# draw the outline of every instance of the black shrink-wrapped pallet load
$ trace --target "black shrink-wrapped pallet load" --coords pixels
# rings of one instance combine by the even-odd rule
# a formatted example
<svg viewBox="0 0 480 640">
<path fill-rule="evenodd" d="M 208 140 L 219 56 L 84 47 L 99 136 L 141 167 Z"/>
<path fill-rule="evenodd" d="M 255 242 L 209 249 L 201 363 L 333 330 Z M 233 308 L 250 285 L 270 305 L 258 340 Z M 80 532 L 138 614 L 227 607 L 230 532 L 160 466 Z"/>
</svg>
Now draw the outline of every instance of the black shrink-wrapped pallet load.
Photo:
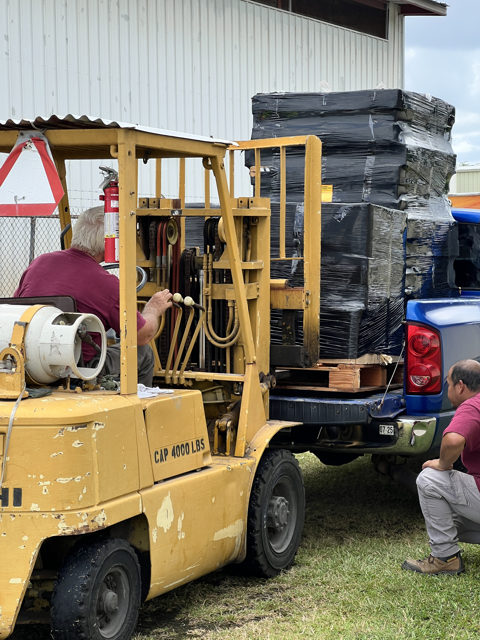
<svg viewBox="0 0 480 640">
<path fill-rule="evenodd" d="M 322 204 L 321 266 L 320 356 L 324 358 L 356 358 L 368 352 L 397 353 L 401 347 L 402 338 L 400 329 L 404 311 L 403 306 L 405 241 L 405 213 L 366 203 L 356 204 Z M 292 258 L 303 255 L 304 207 L 299 203 L 288 203 L 286 209 L 286 256 Z M 275 279 L 287 279 L 290 287 L 303 286 L 303 260 L 271 261 L 271 277 Z M 272 311 L 271 339 L 273 344 L 281 344 L 281 311 Z M 272 257 L 278 257 L 279 225 L 272 225 Z M 302 313 L 297 311 L 296 334 L 297 343 L 302 344 Z M 272 203 L 272 219 L 279 217 L 279 203 Z"/>
<path fill-rule="evenodd" d="M 454 282 L 453 262 L 458 253 L 456 229 L 447 198 L 449 180 L 455 169 L 455 158 L 451 145 L 451 130 L 456 112 L 452 106 L 436 98 L 399 90 L 374 90 L 353 92 L 296 94 L 259 94 L 253 98 L 253 139 L 314 134 L 322 140 L 322 184 L 332 186 L 332 204 L 322 206 L 322 214 L 327 215 L 330 206 L 340 209 L 353 205 L 379 205 L 406 215 L 407 229 L 401 261 L 403 289 L 381 301 L 366 303 L 364 289 L 353 283 L 353 272 L 358 273 L 347 253 L 343 254 L 343 262 L 329 254 L 325 244 L 329 231 L 322 226 L 321 324 L 320 357 L 350 358 L 373 352 L 398 353 L 402 333 L 398 329 L 406 298 L 449 296 Z M 287 209 L 302 203 L 304 198 L 304 151 L 301 146 L 287 149 Z M 261 165 L 269 169 L 262 173 L 262 196 L 271 197 L 273 213 L 280 197 L 279 151 L 261 150 Z M 272 236 L 277 233 L 279 217 L 272 213 Z M 254 165 L 253 151 L 246 154 L 246 166 Z M 273 321 L 272 336 L 275 343 L 280 340 Z M 358 294 L 355 308 L 351 298 Z M 340 234 L 339 228 L 331 233 Z M 392 227 L 392 234 L 399 230 Z"/>
</svg>

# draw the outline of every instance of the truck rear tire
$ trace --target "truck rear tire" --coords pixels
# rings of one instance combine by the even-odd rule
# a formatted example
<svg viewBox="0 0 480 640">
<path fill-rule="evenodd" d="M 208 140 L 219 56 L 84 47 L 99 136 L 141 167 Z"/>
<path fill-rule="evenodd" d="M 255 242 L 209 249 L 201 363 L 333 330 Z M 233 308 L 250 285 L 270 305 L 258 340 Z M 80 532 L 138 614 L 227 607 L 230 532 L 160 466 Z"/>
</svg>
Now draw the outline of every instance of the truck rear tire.
<svg viewBox="0 0 480 640">
<path fill-rule="evenodd" d="M 129 640 L 134 632 L 141 600 L 141 579 L 140 566 L 134 549 L 123 539 L 104 539 L 77 548 L 68 556 L 61 567 L 52 597 L 51 618 L 52 637 L 57 640 Z"/>
<path fill-rule="evenodd" d="M 305 494 L 302 474 L 298 462 L 289 451 L 281 449 L 265 452 L 259 464 L 253 484 L 248 511 L 247 540 L 247 556 L 241 567 L 242 573 L 259 577 L 270 578 L 287 569 L 292 565 L 300 543 L 305 517 Z"/>
</svg>

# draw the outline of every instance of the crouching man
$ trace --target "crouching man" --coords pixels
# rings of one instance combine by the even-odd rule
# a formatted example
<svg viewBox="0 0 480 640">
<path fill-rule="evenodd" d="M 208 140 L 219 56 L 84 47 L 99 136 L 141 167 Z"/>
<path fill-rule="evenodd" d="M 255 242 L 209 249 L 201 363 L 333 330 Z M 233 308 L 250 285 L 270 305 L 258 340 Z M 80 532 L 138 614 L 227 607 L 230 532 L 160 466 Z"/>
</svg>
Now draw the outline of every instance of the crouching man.
<svg viewBox="0 0 480 640">
<path fill-rule="evenodd" d="M 417 480 L 420 503 L 425 520 L 431 551 L 430 557 L 419 560 L 408 559 L 402 564 L 403 569 L 425 574 L 460 574 L 465 570 L 458 541 L 480 545 L 480 364 L 473 360 L 463 360 L 454 365 L 448 373 L 448 398 L 457 410 L 450 424 L 444 433 L 439 458 L 425 462 Z M 461 454 L 463 464 L 468 470 L 468 474 L 453 469 L 453 464 Z"/>
<path fill-rule="evenodd" d="M 84 211 L 79 217 L 73 229 L 73 237 L 70 249 L 41 255 L 34 260 L 22 275 L 15 297 L 57 296 L 70 295 L 76 300 L 77 312 L 94 314 L 101 320 L 107 332 L 111 327 L 120 336 L 120 296 L 119 281 L 117 277 L 106 272 L 100 265 L 105 259 L 104 242 L 104 216 L 103 205 Z M 141 314 L 137 311 L 137 339 L 138 381 L 148 386 L 152 386 L 154 369 L 154 354 L 148 343 L 156 334 L 160 317 L 172 304 L 172 295 L 167 289 L 154 294 L 146 304 Z M 120 376 L 120 345 L 113 345 L 107 349 L 106 360 L 99 377 L 110 374 L 117 378 Z M 99 356 L 92 345 L 83 342 L 82 347 L 84 362 L 87 367 L 98 367 Z M 92 334 L 93 340 L 100 345 L 101 339 L 99 334 Z"/>
</svg>

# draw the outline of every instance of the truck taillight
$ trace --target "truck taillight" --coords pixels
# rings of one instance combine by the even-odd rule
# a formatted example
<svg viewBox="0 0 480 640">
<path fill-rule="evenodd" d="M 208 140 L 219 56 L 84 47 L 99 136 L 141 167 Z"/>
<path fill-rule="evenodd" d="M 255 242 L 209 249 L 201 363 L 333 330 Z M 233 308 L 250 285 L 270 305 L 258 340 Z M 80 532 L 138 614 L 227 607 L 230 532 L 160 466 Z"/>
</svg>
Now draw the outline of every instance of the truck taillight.
<svg viewBox="0 0 480 640">
<path fill-rule="evenodd" d="M 435 330 L 421 325 L 413 324 L 407 324 L 406 331 L 406 341 L 407 345 L 406 354 L 406 394 L 436 394 L 442 391 L 442 360 L 440 336 Z"/>
</svg>

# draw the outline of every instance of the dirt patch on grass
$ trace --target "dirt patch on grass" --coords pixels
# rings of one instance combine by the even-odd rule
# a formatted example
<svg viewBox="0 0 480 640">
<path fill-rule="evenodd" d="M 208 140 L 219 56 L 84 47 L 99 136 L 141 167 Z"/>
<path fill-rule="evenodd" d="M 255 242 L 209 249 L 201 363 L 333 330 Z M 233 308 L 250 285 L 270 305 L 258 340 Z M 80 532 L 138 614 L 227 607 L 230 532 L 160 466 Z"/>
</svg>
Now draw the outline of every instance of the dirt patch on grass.
<svg viewBox="0 0 480 640">
<path fill-rule="evenodd" d="M 222 637 L 222 632 L 230 631 L 274 617 L 283 615 L 282 606 L 288 596 L 289 586 L 270 581 L 244 578 L 232 574 L 232 569 L 228 568 L 207 576 L 181 588 L 145 603 L 141 610 L 134 640 L 156 640 L 167 638 L 174 640 L 182 640 L 187 638 L 216 636 Z M 256 603 L 254 612 L 252 602 Z"/>
<path fill-rule="evenodd" d="M 189 638 L 205 638 L 208 634 L 212 632 L 221 636 L 221 632 L 238 628 L 250 623 L 264 620 L 264 617 L 252 614 L 238 618 L 236 623 L 232 622 L 217 622 L 205 623 L 198 619 L 179 613 L 170 613 L 160 612 L 157 614 L 147 613 L 141 610 L 134 640 L 158 640 L 162 639 L 177 640 L 185 640 Z"/>
</svg>

